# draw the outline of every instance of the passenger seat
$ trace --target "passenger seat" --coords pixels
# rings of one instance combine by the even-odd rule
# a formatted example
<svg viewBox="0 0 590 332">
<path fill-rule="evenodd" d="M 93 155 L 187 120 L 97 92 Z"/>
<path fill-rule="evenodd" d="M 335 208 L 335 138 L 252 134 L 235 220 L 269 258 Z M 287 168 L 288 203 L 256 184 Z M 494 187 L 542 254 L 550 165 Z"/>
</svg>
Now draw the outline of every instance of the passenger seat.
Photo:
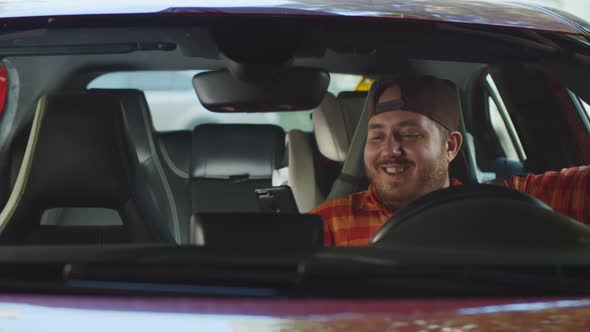
<svg viewBox="0 0 590 332">
<path fill-rule="evenodd" d="M 134 187 L 134 164 L 131 160 L 121 112 L 122 108 L 120 101 L 108 94 L 94 93 L 70 93 L 45 96 L 40 99 L 22 164 L 12 193 L 7 205 L 0 215 L 0 244 L 92 244 L 138 242 L 154 242 L 162 239 L 155 224 L 157 220 L 140 208 L 138 193 Z M 120 215 L 123 224 L 119 226 L 90 226 L 81 219 L 77 226 L 41 225 L 41 217 L 45 210 L 64 207 L 103 208 L 111 209 Z"/>
<path fill-rule="evenodd" d="M 121 116 L 125 137 L 129 144 L 129 151 L 135 178 L 134 183 L 134 189 L 141 198 L 138 202 L 140 208 L 153 219 L 158 221 L 153 223 L 156 228 L 161 240 L 165 242 L 180 242 L 178 209 L 160 159 L 155 147 L 154 131 L 146 99 L 142 91 L 130 89 L 91 89 L 86 94 L 110 95 L 120 101 L 122 107 Z M 66 226 L 121 226 L 122 222 L 118 213 L 114 210 L 101 208 L 79 208 L 69 207 L 48 210 L 44 213 L 41 223 L 43 225 Z"/>
<path fill-rule="evenodd" d="M 292 130 L 287 133 L 286 143 L 288 154 L 288 184 L 292 189 L 300 212 L 306 212 L 314 208 L 325 200 L 335 179 L 339 175 L 342 164 L 346 157 L 350 143 L 360 117 L 366 97 L 367 92 L 344 92 L 335 97 L 332 93 L 327 93 L 322 102 L 312 113 L 312 118 L 314 129 L 313 136 L 299 130 Z"/>
</svg>

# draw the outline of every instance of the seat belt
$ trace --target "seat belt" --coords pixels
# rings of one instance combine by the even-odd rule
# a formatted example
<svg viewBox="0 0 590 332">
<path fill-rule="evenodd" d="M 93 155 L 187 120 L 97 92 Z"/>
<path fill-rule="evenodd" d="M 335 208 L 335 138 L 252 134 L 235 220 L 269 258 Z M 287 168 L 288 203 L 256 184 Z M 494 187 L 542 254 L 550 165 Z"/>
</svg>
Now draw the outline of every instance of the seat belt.
<svg viewBox="0 0 590 332">
<path fill-rule="evenodd" d="M 340 175 L 335 181 L 327 198 L 329 200 L 347 195 L 358 191 L 360 185 L 364 179 L 363 175 L 364 169 L 364 158 L 363 158 L 368 128 L 368 113 L 367 109 L 369 98 L 367 98 L 363 107 L 363 109 L 351 141 Z"/>
<path fill-rule="evenodd" d="M 463 111 L 463 104 L 468 105 L 467 108 L 473 108 L 466 94 L 462 94 L 460 89 L 457 87 L 457 92 L 460 97 L 461 102 L 459 103 L 460 119 L 460 126 L 459 130 L 463 136 L 463 144 L 462 151 L 466 160 L 468 173 L 470 178 L 469 181 L 470 184 L 475 184 L 487 182 L 495 180 L 496 176 L 496 173 L 490 172 L 485 172 L 480 170 L 477 162 L 474 137 L 467 129 L 465 122 L 465 115 Z"/>
</svg>

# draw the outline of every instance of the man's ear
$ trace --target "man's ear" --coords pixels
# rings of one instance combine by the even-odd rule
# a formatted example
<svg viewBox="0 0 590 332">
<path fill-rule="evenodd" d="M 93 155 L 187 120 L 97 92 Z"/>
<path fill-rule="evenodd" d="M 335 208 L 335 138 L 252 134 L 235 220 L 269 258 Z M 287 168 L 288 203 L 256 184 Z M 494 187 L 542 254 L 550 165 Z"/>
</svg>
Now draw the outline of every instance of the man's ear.
<svg viewBox="0 0 590 332">
<path fill-rule="evenodd" d="M 448 135 L 446 147 L 447 147 L 446 151 L 449 163 L 455 159 L 461 148 L 463 139 L 462 140 L 462 135 L 461 133 L 457 131 L 453 131 Z"/>
</svg>

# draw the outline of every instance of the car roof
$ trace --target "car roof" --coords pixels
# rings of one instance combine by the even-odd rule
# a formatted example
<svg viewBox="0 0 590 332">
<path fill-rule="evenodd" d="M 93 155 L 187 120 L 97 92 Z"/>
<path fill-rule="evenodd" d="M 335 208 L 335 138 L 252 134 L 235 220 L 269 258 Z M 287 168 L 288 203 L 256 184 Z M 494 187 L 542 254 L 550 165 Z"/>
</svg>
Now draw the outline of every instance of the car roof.
<svg viewBox="0 0 590 332">
<path fill-rule="evenodd" d="M 66 0 L 38 1 L 25 0 L 17 1 L 3 2 L 0 11 L 0 18 L 33 17 L 115 14 L 154 13 L 165 15 L 217 15 L 221 14 L 276 15 L 341 16 L 365 18 L 369 17 L 397 20 L 449 22 L 464 24 L 518 28 L 581 35 L 590 35 L 588 23 L 570 14 L 536 5 L 513 1 L 496 1 L 492 2 L 457 0 L 377 0 L 369 1 L 347 0 L 264 0 L 244 1 L 222 0 L 215 1 L 201 0 L 158 0 L 154 1 L 134 0 L 110 0 L 76 3 Z"/>
</svg>

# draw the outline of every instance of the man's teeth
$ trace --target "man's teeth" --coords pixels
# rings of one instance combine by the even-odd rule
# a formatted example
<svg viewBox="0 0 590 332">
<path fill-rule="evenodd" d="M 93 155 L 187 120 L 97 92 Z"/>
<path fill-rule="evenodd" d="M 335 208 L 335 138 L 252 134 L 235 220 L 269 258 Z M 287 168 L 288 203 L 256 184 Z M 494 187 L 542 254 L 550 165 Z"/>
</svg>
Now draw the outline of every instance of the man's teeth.
<svg viewBox="0 0 590 332">
<path fill-rule="evenodd" d="M 389 168 L 385 168 L 386 172 L 390 174 L 398 174 L 402 173 L 407 170 L 407 167 L 387 167 Z"/>
</svg>

